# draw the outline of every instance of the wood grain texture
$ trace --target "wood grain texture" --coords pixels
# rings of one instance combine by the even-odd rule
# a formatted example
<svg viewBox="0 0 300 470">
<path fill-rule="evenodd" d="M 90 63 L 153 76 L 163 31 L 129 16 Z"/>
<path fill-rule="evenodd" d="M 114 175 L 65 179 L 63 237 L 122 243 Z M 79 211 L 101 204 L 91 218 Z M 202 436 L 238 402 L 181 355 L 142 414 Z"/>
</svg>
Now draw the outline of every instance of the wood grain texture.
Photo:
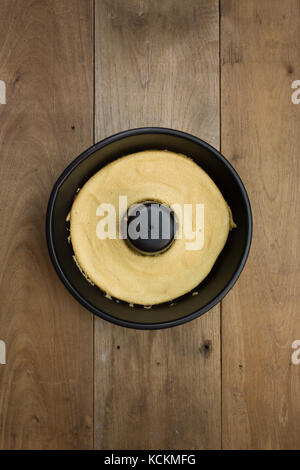
<svg viewBox="0 0 300 470">
<path fill-rule="evenodd" d="M 43 1 L 1 0 L 0 31 L 0 77 L 7 84 L 7 105 L 0 105 L 0 149 L 1 159 L 0 212 L 1 216 L 0 235 L 0 276 L 1 282 L 0 337 L 7 344 L 7 364 L 0 366 L 0 449 L 13 449 L 90 448 L 93 444 L 93 317 L 73 300 L 58 279 L 49 261 L 45 238 L 45 212 L 51 188 L 59 174 L 73 158 L 93 142 L 93 40 L 92 1 L 86 0 Z"/>
<path fill-rule="evenodd" d="M 193 0 L 186 2 L 179 0 L 150 1 L 142 0 L 96 0 L 95 21 L 95 110 L 95 130 L 96 141 L 123 129 L 145 126 L 159 126 L 176 128 L 193 133 L 219 147 L 219 18 L 217 1 Z M 124 329 L 96 319 L 95 327 L 95 447 L 109 449 L 148 449 L 159 448 L 170 449 L 219 448 L 221 444 L 220 322 L 220 307 L 218 306 L 208 314 L 192 323 L 169 330 L 144 332 Z"/>
<path fill-rule="evenodd" d="M 300 7 L 298 1 L 254 0 L 243 2 L 236 0 L 222 0 L 221 17 L 222 67 L 221 71 L 222 121 L 222 151 L 233 163 L 243 178 L 251 198 L 254 220 L 254 236 L 250 258 L 241 279 L 223 302 L 223 355 L 223 448 L 262 449 L 299 449 L 300 425 L 300 368 L 291 363 L 291 343 L 300 337 L 299 236 L 300 213 L 299 208 L 299 135 L 300 107 L 291 102 L 291 81 L 300 78 L 299 45 L 300 37 Z"/>
<path fill-rule="evenodd" d="M 72 159 L 93 143 L 93 0 L 1 0 L 0 31 L 0 77 L 7 85 L 7 105 L 0 105 L 0 260 L 0 339 L 6 341 L 7 365 L 0 365 L 0 449 L 76 449 L 93 447 L 110 449 L 197 448 L 219 448 L 221 443 L 220 305 L 197 321 L 169 330 L 144 332 L 124 329 L 97 319 L 93 338 L 93 317 L 71 298 L 59 281 L 49 261 L 44 234 L 45 212 L 50 190 L 58 175 Z M 240 280 L 222 303 L 222 446 L 227 449 L 298 449 L 300 434 L 300 368 L 291 363 L 291 343 L 300 337 L 299 238 L 299 137 L 300 107 L 291 103 L 291 81 L 299 79 L 300 4 L 298 0 L 221 0 L 221 150 L 238 170 L 250 195 L 254 218 L 254 237 L 250 257 Z M 95 23 L 95 135 L 96 141 L 124 129 L 142 126 L 166 126 L 188 131 L 219 147 L 219 16 L 217 0 L 96 0 Z M 93 339 L 95 343 L 95 369 L 93 373 Z"/>
</svg>

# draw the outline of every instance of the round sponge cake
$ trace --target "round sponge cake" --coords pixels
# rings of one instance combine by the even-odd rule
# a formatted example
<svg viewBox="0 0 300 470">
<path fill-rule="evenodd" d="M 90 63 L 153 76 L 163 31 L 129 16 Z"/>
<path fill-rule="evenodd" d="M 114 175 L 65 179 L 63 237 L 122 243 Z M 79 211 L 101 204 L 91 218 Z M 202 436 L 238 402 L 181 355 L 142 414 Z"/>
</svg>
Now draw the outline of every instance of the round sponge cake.
<svg viewBox="0 0 300 470">
<path fill-rule="evenodd" d="M 208 175 L 194 162 L 186 156 L 163 150 L 152 150 L 139 152 L 118 159 L 104 167 L 88 180 L 78 193 L 73 204 L 70 215 L 70 232 L 72 245 L 77 263 L 87 278 L 109 295 L 133 304 L 152 305 L 172 300 L 194 289 L 209 273 L 226 242 L 230 229 L 234 226 L 230 210 L 219 189 Z M 173 209 L 176 217 L 178 233 L 182 233 L 182 238 L 176 238 L 167 250 L 155 256 L 144 255 L 133 249 L 119 234 L 119 196 L 127 196 L 128 207 L 142 201 L 158 201 L 167 205 Z M 204 236 L 202 249 L 186 249 L 192 241 L 183 229 L 183 218 L 175 207 L 184 207 L 184 204 L 191 204 L 193 208 L 198 204 L 204 204 Z M 97 235 L 97 225 L 100 219 L 96 209 L 101 203 L 112 204 L 116 209 L 116 238 L 99 239 Z M 196 222 L 192 219 L 192 228 Z"/>
</svg>

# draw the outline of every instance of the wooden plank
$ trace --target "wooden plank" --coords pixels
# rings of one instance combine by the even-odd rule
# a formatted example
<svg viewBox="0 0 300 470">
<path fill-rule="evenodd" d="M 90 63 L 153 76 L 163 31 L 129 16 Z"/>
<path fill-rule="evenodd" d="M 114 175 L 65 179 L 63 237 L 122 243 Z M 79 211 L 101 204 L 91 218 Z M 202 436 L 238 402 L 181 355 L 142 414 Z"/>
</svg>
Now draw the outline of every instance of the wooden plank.
<svg viewBox="0 0 300 470">
<path fill-rule="evenodd" d="M 177 128 L 197 134 L 218 148 L 219 144 L 219 19 L 218 1 L 194 0 L 185 3 L 180 0 L 138 0 L 96 0 L 95 21 L 96 54 L 95 59 L 96 110 L 95 121 L 96 141 L 123 129 L 145 126 L 160 126 Z M 219 448 L 221 443 L 220 332 L 220 307 L 218 307 L 203 317 L 186 325 L 169 330 L 144 332 L 124 329 L 97 319 L 95 323 L 95 447 L 109 449 L 139 449 L 168 448 L 172 449 Z"/>
<path fill-rule="evenodd" d="M 93 21 L 92 0 L 42 0 L 38 1 L 2 0 L 0 20 L 0 79 L 7 83 L 7 105 L 0 105 L 1 202 L 0 249 L 1 256 L 0 273 L 1 284 L 0 337 L 7 344 L 7 365 L 0 365 L 0 449 L 12 449 L 92 448 L 93 442 L 93 317 L 71 298 L 57 277 L 48 257 L 45 238 L 45 212 L 51 188 L 59 174 L 70 161 L 93 142 Z"/>
<path fill-rule="evenodd" d="M 300 336 L 299 239 L 300 212 L 297 200 L 300 180 L 299 155 L 300 139 L 299 135 L 300 107 L 291 103 L 292 80 L 300 78 L 299 46 L 300 36 L 300 15 L 299 2 L 295 0 L 284 2 L 280 0 L 254 0 L 243 2 L 236 0 L 222 0 L 221 17 L 221 51 L 222 67 L 221 71 L 222 151 L 232 162 L 243 178 L 250 195 L 254 217 L 254 236 L 251 255 L 244 273 L 236 286 L 224 301 L 222 314 L 223 350 L 222 362 L 223 366 L 223 444 L 224 448 L 261 449 L 299 449 L 300 423 L 300 368 L 291 362 L 291 343 Z"/>
</svg>

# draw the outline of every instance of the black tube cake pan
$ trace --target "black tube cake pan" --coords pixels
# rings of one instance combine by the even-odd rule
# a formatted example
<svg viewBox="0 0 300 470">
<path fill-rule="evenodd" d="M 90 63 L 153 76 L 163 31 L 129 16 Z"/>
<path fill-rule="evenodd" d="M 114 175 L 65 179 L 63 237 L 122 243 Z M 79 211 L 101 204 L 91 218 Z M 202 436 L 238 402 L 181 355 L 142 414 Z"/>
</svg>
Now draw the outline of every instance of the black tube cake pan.
<svg viewBox="0 0 300 470">
<path fill-rule="evenodd" d="M 222 154 L 199 138 L 178 130 L 154 127 L 128 130 L 109 137 L 91 147 L 74 160 L 59 177 L 50 195 L 46 218 L 46 236 L 50 257 L 58 275 L 71 294 L 86 308 L 103 319 L 122 326 L 138 329 L 156 329 L 176 326 L 196 318 L 208 311 L 218 303 L 234 285 L 242 271 L 248 256 L 252 235 L 252 217 L 250 203 L 244 186 L 236 171 Z M 191 292 L 171 302 L 154 305 L 150 310 L 138 305 L 131 306 L 125 302 L 107 298 L 99 288 L 90 284 L 80 272 L 73 259 L 72 245 L 68 241 L 66 217 L 70 211 L 76 192 L 91 176 L 108 163 L 122 156 L 148 149 L 165 149 L 186 155 L 194 160 L 212 179 L 217 185 L 231 209 L 237 228 L 230 232 L 225 246 L 208 276 Z M 198 295 L 191 295 L 196 290 Z"/>
</svg>

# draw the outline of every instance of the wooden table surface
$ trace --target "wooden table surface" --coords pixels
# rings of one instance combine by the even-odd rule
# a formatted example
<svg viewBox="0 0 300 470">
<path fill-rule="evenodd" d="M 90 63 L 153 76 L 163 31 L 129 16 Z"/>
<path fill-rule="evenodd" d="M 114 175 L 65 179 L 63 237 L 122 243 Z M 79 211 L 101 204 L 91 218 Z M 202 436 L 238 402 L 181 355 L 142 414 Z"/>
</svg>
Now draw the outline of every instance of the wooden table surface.
<svg viewBox="0 0 300 470">
<path fill-rule="evenodd" d="M 220 449 L 300 449 L 300 366 L 291 361 L 293 341 L 300 339 L 299 234 L 299 183 L 300 107 L 291 102 L 292 82 L 300 78 L 300 4 L 297 0 L 48 0 L 0 0 L 0 79 L 6 83 L 6 104 L 0 104 L 1 214 L 0 237 L 0 339 L 6 343 L 6 365 L 0 365 L 0 449 Z M 45 213 L 50 191 L 57 177 L 69 162 L 90 145 L 118 131 L 141 126 L 161 126 L 184 130 L 200 137 L 222 151 L 239 173 L 247 188 L 253 209 L 254 231 L 251 253 L 241 278 L 222 302 L 202 317 L 183 326 L 161 331 L 139 331 L 124 329 L 94 317 L 74 300 L 59 281 L 49 260 L 45 238 Z"/>
</svg>

